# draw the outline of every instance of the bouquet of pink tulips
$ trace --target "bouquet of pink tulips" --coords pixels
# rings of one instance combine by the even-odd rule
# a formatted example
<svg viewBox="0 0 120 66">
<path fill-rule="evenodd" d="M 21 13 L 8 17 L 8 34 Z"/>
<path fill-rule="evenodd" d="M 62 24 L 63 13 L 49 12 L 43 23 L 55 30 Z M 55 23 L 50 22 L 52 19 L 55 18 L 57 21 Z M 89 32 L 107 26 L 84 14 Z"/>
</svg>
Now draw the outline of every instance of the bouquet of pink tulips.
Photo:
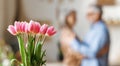
<svg viewBox="0 0 120 66">
<path fill-rule="evenodd" d="M 9 25 L 7 30 L 13 35 L 17 36 L 18 41 L 19 43 L 19 47 L 21 56 L 22 62 L 20 62 L 15 59 L 11 60 L 11 64 L 13 65 L 13 62 L 18 62 L 16 63 L 20 66 L 41 66 L 45 65 L 46 61 L 44 58 L 45 54 L 45 51 L 42 50 L 42 47 L 46 38 L 46 36 L 51 36 L 55 34 L 56 32 L 56 31 L 53 26 L 49 26 L 45 24 L 41 26 L 40 23 L 36 22 L 31 20 L 29 23 L 25 22 L 19 22 L 15 21 L 14 25 Z"/>
</svg>

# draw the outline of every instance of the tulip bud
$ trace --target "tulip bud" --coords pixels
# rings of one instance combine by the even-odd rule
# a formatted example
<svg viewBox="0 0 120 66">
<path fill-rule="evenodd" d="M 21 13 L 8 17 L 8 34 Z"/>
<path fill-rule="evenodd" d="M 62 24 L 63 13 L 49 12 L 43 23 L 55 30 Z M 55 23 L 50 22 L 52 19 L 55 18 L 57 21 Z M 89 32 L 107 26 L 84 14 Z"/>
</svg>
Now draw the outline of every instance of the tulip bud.
<svg viewBox="0 0 120 66">
<path fill-rule="evenodd" d="M 53 26 L 52 26 L 48 28 L 46 34 L 49 36 L 51 36 L 55 34 L 56 32 Z"/>
<path fill-rule="evenodd" d="M 15 21 L 14 25 L 16 32 L 20 33 L 21 31 L 21 23 L 16 21 Z"/>
<path fill-rule="evenodd" d="M 7 30 L 13 35 L 16 35 L 17 33 L 14 26 L 13 25 L 9 25 Z"/>
<path fill-rule="evenodd" d="M 47 28 L 48 30 L 48 25 L 45 24 L 41 26 L 40 31 L 39 29 L 40 34 L 46 34 Z"/>
<path fill-rule="evenodd" d="M 40 23 L 36 22 L 35 23 L 35 28 L 34 32 L 36 33 L 40 33 L 39 32 L 41 26 Z"/>
<path fill-rule="evenodd" d="M 29 33 L 28 29 L 29 25 L 26 21 L 25 28 L 25 33 Z"/>
<path fill-rule="evenodd" d="M 28 27 L 28 31 L 34 33 L 35 27 L 35 23 L 31 20 Z"/>
<path fill-rule="evenodd" d="M 26 22 L 21 22 L 21 31 L 24 32 L 25 32 L 25 30 Z"/>
</svg>

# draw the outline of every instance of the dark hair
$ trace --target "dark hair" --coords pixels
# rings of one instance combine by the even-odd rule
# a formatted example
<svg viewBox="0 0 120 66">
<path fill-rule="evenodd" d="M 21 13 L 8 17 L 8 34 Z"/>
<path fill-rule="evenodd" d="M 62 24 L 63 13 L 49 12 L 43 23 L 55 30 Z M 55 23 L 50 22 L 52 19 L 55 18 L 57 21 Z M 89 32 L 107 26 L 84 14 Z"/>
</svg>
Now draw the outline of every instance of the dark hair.
<svg viewBox="0 0 120 66">
<path fill-rule="evenodd" d="M 73 10 L 71 11 L 66 15 L 65 20 L 65 25 L 69 27 L 70 27 L 68 20 L 68 17 L 72 14 L 74 14 L 74 18 L 76 19 L 76 12 L 77 11 Z"/>
</svg>

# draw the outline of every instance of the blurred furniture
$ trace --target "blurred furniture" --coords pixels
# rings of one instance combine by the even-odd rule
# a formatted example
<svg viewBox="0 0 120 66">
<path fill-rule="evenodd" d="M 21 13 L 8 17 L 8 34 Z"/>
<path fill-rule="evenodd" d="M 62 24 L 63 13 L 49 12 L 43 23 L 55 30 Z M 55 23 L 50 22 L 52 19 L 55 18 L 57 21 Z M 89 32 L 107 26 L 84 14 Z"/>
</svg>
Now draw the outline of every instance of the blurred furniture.
<svg viewBox="0 0 120 66">
<path fill-rule="evenodd" d="M 109 26 L 120 26 L 120 20 L 105 20 L 106 24 Z"/>
<path fill-rule="evenodd" d="M 98 0 L 97 3 L 97 4 L 102 5 L 115 5 L 115 1 L 117 0 Z"/>
</svg>

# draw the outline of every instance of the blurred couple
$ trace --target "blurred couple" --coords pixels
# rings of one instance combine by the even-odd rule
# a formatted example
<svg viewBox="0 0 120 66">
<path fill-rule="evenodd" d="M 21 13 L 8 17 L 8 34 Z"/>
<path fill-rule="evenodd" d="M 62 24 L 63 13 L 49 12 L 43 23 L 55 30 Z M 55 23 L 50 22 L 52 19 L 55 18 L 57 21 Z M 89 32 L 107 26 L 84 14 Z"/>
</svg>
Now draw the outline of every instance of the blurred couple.
<svg viewBox="0 0 120 66">
<path fill-rule="evenodd" d="M 70 12 L 68 13 L 67 14 L 65 18 L 65 24 L 61 27 L 62 31 L 61 29 L 60 42 L 62 51 L 64 58 L 64 60 L 63 61 L 65 66 L 108 66 L 108 55 L 109 51 L 110 39 L 108 29 L 106 25 L 102 19 L 103 11 L 102 12 L 102 7 L 98 5 L 90 5 L 87 11 L 87 15 L 86 16 L 89 21 L 90 22 L 92 23 L 91 27 L 89 31 L 86 35 L 83 40 L 79 39 L 73 30 L 73 28 L 76 22 L 76 18 L 77 14 L 75 10 L 68 11 Z"/>
</svg>

